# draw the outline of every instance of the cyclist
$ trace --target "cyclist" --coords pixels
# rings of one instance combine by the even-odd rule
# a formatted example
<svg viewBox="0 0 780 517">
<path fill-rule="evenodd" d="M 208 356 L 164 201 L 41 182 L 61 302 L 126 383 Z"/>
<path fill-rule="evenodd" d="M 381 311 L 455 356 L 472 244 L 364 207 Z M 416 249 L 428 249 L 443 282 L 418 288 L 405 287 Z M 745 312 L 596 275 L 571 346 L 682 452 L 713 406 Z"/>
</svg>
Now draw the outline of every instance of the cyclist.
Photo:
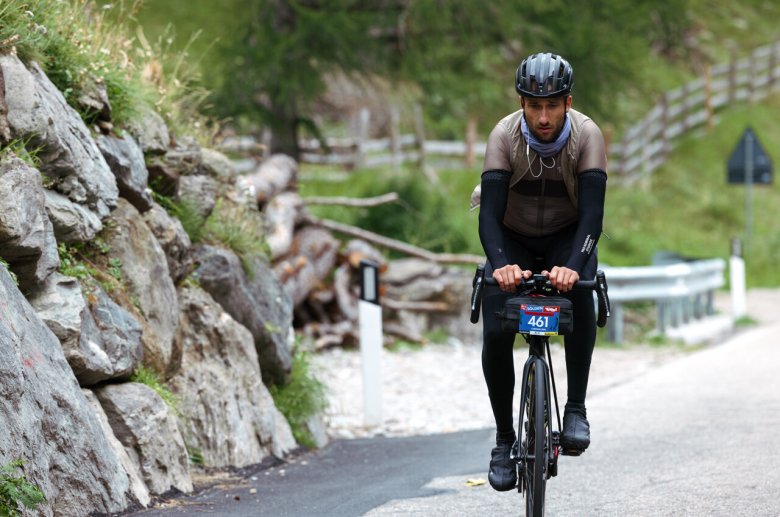
<svg viewBox="0 0 780 517">
<path fill-rule="evenodd" d="M 509 452 L 515 439 L 512 404 L 514 389 L 513 345 L 515 334 L 504 332 L 496 315 L 522 278 L 529 278 L 538 266 L 549 278 L 552 285 L 572 300 L 574 307 L 574 334 L 564 337 L 569 397 L 565 406 L 561 443 L 564 448 L 582 451 L 590 444 L 590 430 L 586 415 L 585 399 L 591 360 L 596 334 L 595 310 L 591 292 L 570 290 L 577 279 L 594 279 L 597 268 L 596 244 L 601 233 L 607 175 L 605 143 L 601 130 L 590 118 L 572 108 L 573 68 L 564 58 L 551 53 L 538 53 L 525 58 L 516 70 L 515 86 L 520 98 L 520 109 L 500 120 L 489 135 L 481 181 L 479 234 L 488 262 L 485 273 L 497 279 L 498 287 L 486 288 L 483 297 L 483 340 L 482 365 L 497 429 L 496 446 L 492 451 L 488 478 L 493 489 L 504 491 L 516 487 L 516 471 Z"/>
</svg>

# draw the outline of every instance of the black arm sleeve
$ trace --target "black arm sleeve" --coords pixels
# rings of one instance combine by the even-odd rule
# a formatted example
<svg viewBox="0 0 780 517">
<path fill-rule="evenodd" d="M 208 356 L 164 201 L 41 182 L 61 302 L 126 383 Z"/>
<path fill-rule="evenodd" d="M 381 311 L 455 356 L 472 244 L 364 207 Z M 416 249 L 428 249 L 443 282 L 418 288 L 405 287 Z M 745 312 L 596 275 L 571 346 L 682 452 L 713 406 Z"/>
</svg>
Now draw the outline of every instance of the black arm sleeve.
<svg viewBox="0 0 780 517">
<path fill-rule="evenodd" d="M 573 242 L 571 255 L 565 266 L 580 273 L 594 250 L 602 230 L 602 226 L 607 178 L 606 171 L 599 169 L 591 169 L 581 173 L 578 178 L 578 223 Z"/>
<path fill-rule="evenodd" d="M 479 224 L 479 230 L 480 240 L 488 260 L 495 270 L 509 264 L 505 253 L 504 238 L 502 223 L 506 207 L 509 181 L 511 176 L 511 172 L 500 170 L 489 170 L 482 173 Z"/>
</svg>

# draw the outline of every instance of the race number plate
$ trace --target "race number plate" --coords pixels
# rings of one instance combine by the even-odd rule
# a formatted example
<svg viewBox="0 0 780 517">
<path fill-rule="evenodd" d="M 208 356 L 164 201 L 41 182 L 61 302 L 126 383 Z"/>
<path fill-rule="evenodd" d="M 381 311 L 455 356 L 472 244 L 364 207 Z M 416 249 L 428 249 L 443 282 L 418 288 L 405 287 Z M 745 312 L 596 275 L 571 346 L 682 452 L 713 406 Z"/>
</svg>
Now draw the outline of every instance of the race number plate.
<svg viewBox="0 0 780 517">
<path fill-rule="evenodd" d="M 558 335 L 559 322 L 560 318 L 560 307 L 554 306 L 523 304 L 520 307 L 519 332 L 534 335 L 551 336 Z"/>
</svg>

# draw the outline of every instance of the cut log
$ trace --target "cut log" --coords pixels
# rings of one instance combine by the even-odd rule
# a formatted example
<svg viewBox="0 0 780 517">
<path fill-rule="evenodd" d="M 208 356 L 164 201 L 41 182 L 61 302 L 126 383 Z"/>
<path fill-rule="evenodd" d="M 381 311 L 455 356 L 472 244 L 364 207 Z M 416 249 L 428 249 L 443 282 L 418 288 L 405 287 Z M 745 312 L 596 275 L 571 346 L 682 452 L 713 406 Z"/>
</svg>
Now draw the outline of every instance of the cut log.
<svg viewBox="0 0 780 517">
<path fill-rule="evenodd" d="M 421 333 L 411 331 L 402 325 L 399 325 L 391 322 L 389 323 L 383 323 L 383 333 L 394 336 L 410 342 L 423 344 L 427 341 Z"/>
<path fill-rule="evenodd" d="M 450 306 L 448 303 L 441 301 L 411 301 L 383 298 L 380 303 L 385 307 L 392 310 L 405 310 L 419 312 L 446 312 L 450 310 Z"/>
<path fill-rule="evenodd" d="M 299 256 L 292 258 L 283 260 L 274 266 L 274 271 L 282 286 L 286 293 L 292 301 L 294 307 L 306 299 L 309 293 L 316 288 L 320 286 L 320 281 L 316 276 L 314 266 L 310 263 L 306 257 Z"/>
<path fill-rule="evenodd" d="M 303 199 L 304 204 L 309 205 L 332 205 L 354 207 L 372 207 L 397 201 L 399 198 L 398 193 L 392 192 L 380 196 L 368 198 L 330 197 L 321 197 L 315 196 L 307 197 Z"/>
<path fill-rule="evenodd" d="M 326 228 L 332 231 L 359 238 L 375 244 L 413 256 L 439 263 L 448 264 L 480 264 L 485 262 L 484 256 L 466 254 L 435 253 L 416 246 L 349 225 L 326 219 L 322 219 L 306 214 L 305 218 L 308 223 Z"/>
<path fill-rule="evenodd" d="M 281 192 L 289 189 L 294 186 L 297 178 L 298 170 L 298 164 L 294 159 L 286 155 L 276 154 L 263 161 L 255 172 L 244 176 L 243 179 L 246 185 L 253 190 L 259 204 L 263 204 Z"/>
<path fill-rule="evenodd" d="M 267 230 L 266 240 L 270 250 L 270 258 L 274 260 L 285 255 L 290 251 L 293 241 L 295 224 L 301 219 L 302 200 L 296 192 L 285 192 L 273 197 L 264 209 L 265 223 Z"/>
<path fill-rule="evenodd" d="M 323 280 L 330 275 L 335 266 L 338 257 L 339 241 L 332 236 L 332 234 L 325 229 L 313 226 L 306 226 L 295 233 L 292 245 L 289 250 L 290 255 L 302 256 L 307 258 L 310 263 L 314 266 L 315 274 L 319 280 Z"/>
<path fill-rule="evenodd" d="M 353 321 L 357 321 L 358 317 L 358 310 L 357 306 L 358 296 L 353 293 L 352 288 L 352 270 L 349 264 L 346 263 L 339 266 L 334 273 L 333 284 L 337 304 L 341 312 L 347 320 Z"/>
</svg>

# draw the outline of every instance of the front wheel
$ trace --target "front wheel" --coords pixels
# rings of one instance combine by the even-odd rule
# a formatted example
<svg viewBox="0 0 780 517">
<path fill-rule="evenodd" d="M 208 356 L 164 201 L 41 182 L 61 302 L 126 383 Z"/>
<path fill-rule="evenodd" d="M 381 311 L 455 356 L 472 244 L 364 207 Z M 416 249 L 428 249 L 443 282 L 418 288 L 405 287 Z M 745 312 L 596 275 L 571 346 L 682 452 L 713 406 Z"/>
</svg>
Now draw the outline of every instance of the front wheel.
<svg viewBox="0 0 780 517">
<path fill-rule="evenodd" d="M 547 476 L 548 454 L 550 445 L 548 437 L 549 416 L 547 412 L 547 391 L 546 372 L 543 366 L 543 361 L 534 361 L 529 370 L 526 387 L 528 398 L 525 408 L 527 427 L 524 468 L 523 474 L 526 493 L 526 516 L 531 517 L 540 517 L 544 515 L 544 501 Z"/>
</svg>

